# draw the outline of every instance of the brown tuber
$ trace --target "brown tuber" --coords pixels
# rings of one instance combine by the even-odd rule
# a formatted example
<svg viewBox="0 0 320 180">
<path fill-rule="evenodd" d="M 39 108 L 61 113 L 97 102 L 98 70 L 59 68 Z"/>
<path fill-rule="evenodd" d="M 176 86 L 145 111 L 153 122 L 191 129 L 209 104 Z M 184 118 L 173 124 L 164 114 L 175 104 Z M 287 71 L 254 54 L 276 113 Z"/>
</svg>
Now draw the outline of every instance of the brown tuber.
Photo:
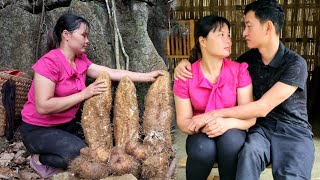
<svg viewBox="0 0 320 180">
<path fill-rule="evenodd" d="M 103 162 L 107 162 L 110 154 L 111 149 L 113 145 L 112 135 L 112 131 L 110 123 L 110 119 L 111 103 L 112 99 L 111 94 L 111 82 L 109 74 L 106 72 L 102 72 L 104 73 L 100 73 L 96 81 L 104 80 L 104 83 L 107 85 L 108 89 L 107 91 L 101 94 L 92 97 L 85 101 L 83 109 L 82 118 L 81 122 L 85 137 L 86 141 L 92 152 L 94 152 L 96 156 L 93 157 L 98 161 Z"/>
<path fill-rule="evenodd" d="M 142 178 L 144 179 L 148 179 L 161 180 L 166 179 L 167 173 L 169 169 L 169 158 L 170 158 L 167 153 L 161 153 L 147 158 L 143 163 L 142 166 Z"/>
<path fill-rule="evenodd" d="M 116 146 L 124 146 L 128 141 L 132 141 L 136 142 L 139 138 L 139 112 L 136 93 L 136 89 L 134 84 L 128 76 L 124 76 L 120 81 L 115 94 L 114 111 L 114 116 L 113 120 L 114 128 L 114 132 L 115 142 Z"/>
<path fill-rule="evenodd" d="M 134 157 L 139 160 L 143 160 L 142 161 L 146 159 L 147 157 L 147 152 L 145 148 L 140 142 L 134 141 L 130 141 L 126 143 L 125 149 L 126 153 L 133 156 Z"/>
<path fill-rule="evenodd" d="M 110 166 L 113 174 L 116 175 L 133 174 L 136 178 L 140 177 L 140 176 L 141 168 L 140 170 L 141 165 L 139 161 L 132 156 L 129 155 L 125 153 L 125 151 L 123 147 L 114 147 L 112 150 L 110 161 Z"/>
<path fill-rule="evenodd" d="M 122 78 L 116 90 L 114 104 L 114 117 L 113 119 L 115 147 L 113 148 L 112 130 L 110 122 L 111 98 L 111 82 L 108 73 L 101 73 L 97 80 L 103 79 L 109 88 L 105 93 L 92 97 L 85 102 L 82 117 L 82 125 L 87 143 L 89 147 L 81 150 L 81 155 L 73 161 L 70 166 L 71 170 L 85 179 L 99 179 L 109 175 L 118 175 L 131 174 L 140 179 L 157 179 L 161 180 L 167 178 L 169 169 L 169 162 L 172 155 L 172 150 L 171 125 L 173 116 L 172 101 L 171 81 L 169 73 L 158 77 L 156 81 L 151 85 L 145 99 L 145 109 L 143 117 L 143 130 L 144 138 L 142 144 L 139 139 L 139 113 L 135 87 L 133 82 L 126 75 Z"/>
<path fill-rule="evenodd" d="M 169 169 L 169 159 L 171 156 L 172 152 L 171 148 L 172 144 L 171 131 L 170 133 L 173 115 L 172 104 L 172 97 L 171 82 L 169 73 L 167 72 L 164 76 L 159 76 L 155 82 L 153 83 L 148 91 L 145 101 L 145 109 L 143 119 L 143 130 L 145 137 L 143 143 L 146 153 L 148 158 L 143 162 L 142 169 L 142 177 L 145 179 L 165 179 L 167 173 Z"/>
<path fill-rule="evenodd" d="M 83 154 L 80 154 L 78 157 L 71 161 L 70 165 L 69 166 L 69 170 L 79 177 L 86 179 L 99 179 L 107 177 L 110 173 L 110 171 L 107 165 L 106 164 L 93 161 L 92 161 L 91 157 L 88 156 Z"/>
</svg>

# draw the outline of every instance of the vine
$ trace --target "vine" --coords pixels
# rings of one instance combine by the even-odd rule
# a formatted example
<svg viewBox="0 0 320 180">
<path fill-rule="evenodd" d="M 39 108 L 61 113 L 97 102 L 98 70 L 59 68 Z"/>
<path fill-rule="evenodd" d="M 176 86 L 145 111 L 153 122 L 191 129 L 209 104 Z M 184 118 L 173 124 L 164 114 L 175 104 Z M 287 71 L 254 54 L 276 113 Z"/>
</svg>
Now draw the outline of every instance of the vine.
<svg viewBox="0 0 320 180">
<path fill-rule="evenodd" d="M 105 0 L 108 12 L 109 19 L 113 26 L 114 30 L 114 45 L 115 51 L 116 67 L 117 69 L 121 69 L 120 61 L 119 46 L 120 45 L 122 52 L 125 57 L 126 61 L 126 65 L 125 69 L 128 70 L 129 70 L 129 61 L 130 63 L 129 57 L 126 52 L 124 47 L 122 37 L 120 31 L 118 27 L 117 21 L 116 10 L 115 0 L 111 0 L 112 9 L 112 13 L 109 6 L 109 1 L 107 0 Z"/>
<path fill-rule="evenodd" d="M 40 19 L 39 28 L 37 42 L 36 46 L 36 50 L 35 55 L 36 59 L 35 62 L 39 57 L 39 49 L 41 41 L 41 36 L 42 32 L 45 19 L 45 12 L 46 0 L 42 0 L 42 10 Z M 34 10 L 34 7 L 33 8 Z"/>
</svg>

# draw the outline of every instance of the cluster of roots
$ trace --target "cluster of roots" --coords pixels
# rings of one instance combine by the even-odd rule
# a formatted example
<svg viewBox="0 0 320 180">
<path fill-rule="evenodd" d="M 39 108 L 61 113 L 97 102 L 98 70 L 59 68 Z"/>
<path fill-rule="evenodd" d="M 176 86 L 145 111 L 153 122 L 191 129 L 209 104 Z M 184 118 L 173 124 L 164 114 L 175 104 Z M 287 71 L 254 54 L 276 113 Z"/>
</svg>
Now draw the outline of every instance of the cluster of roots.
<svg viewBox="0 0 320 180">
<path fill-rule="evenodd" d="M 168 179 L 169 162 L 172 157 L 172 143 L 170 130 L 173 116 L 172 101 L 172 93 L 169 73 L 158 77 L 156 81 L 152 84 L 145 98 L 145 110 L 143 115 L 142 128 L 140 132 L 139 113 L 135 84 L 126 76 L 122 78 L 117 88 L 115 95 L 113 113 L 114 116 L 111 122 L 110 115 L 112 103 L 111 82 L 109 75 L 106 72 L 99 75 L 96 81 L 104 80 L 109 89 L 104 93 L 93 97 L 87 100 L 84 104 L 82 119 L 82 125 L 86 141 L 88 147 L 81 150 L 80 156 L 73 160 L 70 165 L 70 170 L 82 178 L 87 179 L 101 179 L 113 175 L 118 176 L 126 174 L 132 174 L 138 179 Z"/>
</svg>

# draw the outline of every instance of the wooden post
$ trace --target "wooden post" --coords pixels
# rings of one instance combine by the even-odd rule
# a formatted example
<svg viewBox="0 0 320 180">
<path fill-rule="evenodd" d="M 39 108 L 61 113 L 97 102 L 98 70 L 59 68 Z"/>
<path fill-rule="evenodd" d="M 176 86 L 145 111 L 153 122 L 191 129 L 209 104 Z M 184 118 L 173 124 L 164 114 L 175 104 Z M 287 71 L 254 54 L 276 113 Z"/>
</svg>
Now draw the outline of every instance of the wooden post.
<svg viewBox="0 0 320 180">
<path fill-rule="evenodd" d="M 195 39 L 194 35 L 195 21 L 193 20 L 189 20 L 190 28 L 190 35 L 189 33 L 190 39 L 190 51 L 195 45 Z"/>
</svg>

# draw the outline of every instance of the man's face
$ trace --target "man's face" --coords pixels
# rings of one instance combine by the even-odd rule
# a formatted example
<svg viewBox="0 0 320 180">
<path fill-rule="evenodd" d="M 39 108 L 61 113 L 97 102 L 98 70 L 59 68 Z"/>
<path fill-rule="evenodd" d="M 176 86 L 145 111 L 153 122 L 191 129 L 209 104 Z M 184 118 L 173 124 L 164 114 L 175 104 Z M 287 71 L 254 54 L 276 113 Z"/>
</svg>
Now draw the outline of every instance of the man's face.
<svg viewBox="0 0 320 180">
<path fill-rule="evenodd" d="M 266 36 L 266 30 L 265 23 L 263 24 L 260 23 L 259 19 L 257 19 L 254 12 L 252 11 L 248 11 L 244 18 L 245 28 L 243 32 L 243 36 L 245 39 L 247 43 L 247 45 L 250 49 L 253 48 L 257 48 L 261 47 L 263 41 Z"/>
</svg>

